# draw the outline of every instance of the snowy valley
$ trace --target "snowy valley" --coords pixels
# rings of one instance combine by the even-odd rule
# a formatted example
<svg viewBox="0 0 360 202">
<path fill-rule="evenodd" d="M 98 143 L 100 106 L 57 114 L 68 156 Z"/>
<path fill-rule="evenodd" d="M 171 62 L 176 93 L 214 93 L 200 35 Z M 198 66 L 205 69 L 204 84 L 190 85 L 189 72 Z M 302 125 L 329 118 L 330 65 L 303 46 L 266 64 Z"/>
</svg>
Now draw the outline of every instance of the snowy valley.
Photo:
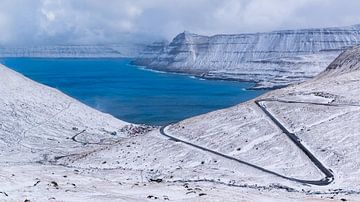
<svg viewBox="0 0 360 202">
<path fill-rule="evenodd" d="M 360 47 L 355 47 L 342 54 L 320 75 L 306 82 L 270 92 L 258 98 L 224 110 L 220 110 L 199 116 L 162 128 L 127 123 L 88 107 L 56 90 L 35 82 L 3 66 L 0 67 L 0 149 L 1 177 L 0 197 L 1 201 L 18 201 L 27 199 L 31 201 L 61 200 L 66 201 L 125 201 L 152 200 L 156 199 L 181 201 L 186 200 L 237 201 L 241 200 L 284 201 L 325 201 L 333 199 L 344 200 L 360 200 L 360 181 L 358 177 L 360 168 L 359 153 L 360 88 Z M 284 129 L 297 136 L 298 140 L 319 162 L 324 168 L 318 165 L 285 134 Z M 269 114 L 265 113 L 260 106 L 264 107 Z"/>
</svg>

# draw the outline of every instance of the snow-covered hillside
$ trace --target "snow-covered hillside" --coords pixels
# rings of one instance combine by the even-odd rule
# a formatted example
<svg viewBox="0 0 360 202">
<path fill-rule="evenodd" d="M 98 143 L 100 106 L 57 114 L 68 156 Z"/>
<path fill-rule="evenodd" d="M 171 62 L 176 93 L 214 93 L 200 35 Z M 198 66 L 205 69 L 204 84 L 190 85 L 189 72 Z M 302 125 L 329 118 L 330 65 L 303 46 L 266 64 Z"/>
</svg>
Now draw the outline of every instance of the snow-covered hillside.
<svg viewBox="0 0 360 202">
<path fill-rule="evenodd" d="M 144 44 L 113 44 L 111 45 L 61 45 L 47 46 L 25 47 L 0 47 L 0 57 L 48 57 L 59 58 L 57 57 L 66 58 L 88 58 L 107 57 L 111 58 L 124 57 L 133 58 L 138 56 L 138 55 L 146 45 Z"/>
<path fill-rule="evenodd" d="M 37 83 L 5 67 L 0 68 L 0 201 L 45 201 L 49 200 L 64 201 L 127 201 L 152 200 L 156 199 L 182 201 L 299 201 L 360 200 L 360 160 L 359 122 L 360 118 L 360 63 L 359 59 L 360 47 L 356 47 L 344 53 L 320 76 L 303 83 L 273 91 L 258 98 L 227 109 L 220 110 L 192 118 L 163 128 L 166 136 L 156 127 L 135 125 L 124 122 L 90 108 L 56 90 Z M 324 181 L 324 171 L 285 134 L 284 129 L 298 136 L 297 140 L 308 149 L 333 176 L 332 180 Z M 282 128 L 275 123 L 273 119 L 277 119 Z M 313 181 L 318 182 L 323 186 L 314 185 Z M 264 107 L 269 114 L 265 113 L 260 106 Z M 257 105 L 256 100 L 261 102 Z"/>
<path fill-rule="evenodd" d="M 315 29 L 291 30 L 278 31 L 262 33 L 227 35 L 203 36 L 186 32 L 182 33 L 175 37 L 171 43 L 162 47 L 156 46 L 149 46 L 134 63 L 159 70 L 179 72 L 194 74 L 205 78 L 228 79 L 251 81 L 257 82 L 259 88 L 264 87 L 275 87 L 287 85 L 291 83 L 303 81 L 316 75 L 325 69 L 330 62 L 343 50 L 355 45 L 360 44 L 360 25 L 346 27 Z"/>
</svg>

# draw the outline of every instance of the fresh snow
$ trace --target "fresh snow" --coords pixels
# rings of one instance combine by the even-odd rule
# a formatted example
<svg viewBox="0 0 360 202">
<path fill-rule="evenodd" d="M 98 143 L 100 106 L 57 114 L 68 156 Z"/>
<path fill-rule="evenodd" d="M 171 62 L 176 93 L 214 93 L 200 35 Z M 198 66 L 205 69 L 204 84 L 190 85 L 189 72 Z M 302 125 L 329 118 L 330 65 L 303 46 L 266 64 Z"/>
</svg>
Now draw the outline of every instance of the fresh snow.
<svg viewBox="0 0 360 202">
<path fill-rule="evenodd" d="M 290 131 L 296 134 L 302 142 L 327 168 L 331 169 L 335 177 L 333 182 L 325 186 L 308 185 L 282 178 L 255 168 L 193 146 L 172 140 L 162 135 L 157 127 L 130 124 L 88 107 L 56 90 L 37 83 L 5 67 L 0 68 L 0 201 L 45 201 L 49 200 L 64 201 L 143 201 L 156 199 L 182 201 L 322 201 L 333 199 L 360 200 L 359 158 L 360 154 L 359 128 L 360 112 L 360 65 L 359 60 L 360 46 L 345 52 L 319 76 L 306 82 L 270 92 L 256 99 L 269 99 L 302 102 L 306 103 L 283 103 L 275 101 L 263 101 L 264 106 Z M 191 118 L 165 128 L 166 132 L 174 137 L 289 177 L 307 180 L 318 180 L 324 176 L 304 153 L 287 137 L 252 100 L 233 107 Z M 325 106 L 307 103 L 328 103 L 339 106 Z"/>
<path fill-rule="evenodd" d="M 194 74 L 200 77 L 212 79 L 223 79 L 253 81 L 257 83 L 256 88 L 269 88 L 285 86 L 291 83 L 301 82 L 313 77 L 324 70 L 335 57 L 342 51 L 352 46 L 360 44 L 360 25 L 346 27 L 314 29 L 292 30 L 275 31 L 266 33 L 259 33 L 209 36 L 203 36 L 186 32 L 182 33 L 175 37 L 171 43 L 166 45 L 157 43 L 152 45 L 145 49 L 135 63 L 139 65 L 143 65 L 153 69 Z"/>
</svg>

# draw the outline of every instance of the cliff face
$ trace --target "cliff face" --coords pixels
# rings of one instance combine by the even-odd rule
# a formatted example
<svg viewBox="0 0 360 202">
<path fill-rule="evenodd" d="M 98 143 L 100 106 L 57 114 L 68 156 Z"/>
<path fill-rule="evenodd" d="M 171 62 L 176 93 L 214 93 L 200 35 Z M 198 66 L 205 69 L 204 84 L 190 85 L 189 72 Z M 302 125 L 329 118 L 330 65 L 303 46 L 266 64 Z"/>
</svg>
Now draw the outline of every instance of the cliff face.
<svg viewBox="0 0 360 202">
<path fill-rule="evenodd" d="M 264 87 L 271 87 L 285 85 L 294 82 L 302 81 L 306 79 L 314 76 L 324 70 L 329 63 L 343 50 L 360 43 L 360 25 L 350 26 L 351 27 L 334 28 L 291 30 L 278 31 L 263 33 L 228 35 L 202 36 L 186 32 L 182 33 L 175 37 L 171 43 L 160 48 L 148 48 L 143 53 L 134 63 L 146 66 L 155 69 L 169 71 L 189 73 L 208 78 L 246 80 L 258 82 L 259 86 Z"/>
</svg>

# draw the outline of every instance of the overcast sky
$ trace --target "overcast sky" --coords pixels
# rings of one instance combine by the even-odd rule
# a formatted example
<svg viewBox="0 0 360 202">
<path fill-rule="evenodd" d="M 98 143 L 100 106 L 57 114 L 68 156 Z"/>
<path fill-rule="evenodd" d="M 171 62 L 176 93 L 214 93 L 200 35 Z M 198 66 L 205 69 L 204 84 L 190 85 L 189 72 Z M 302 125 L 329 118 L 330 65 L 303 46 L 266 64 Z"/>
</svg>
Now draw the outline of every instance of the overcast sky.
<svg viewBox="0 0 360 202">
<path fill-rule="evenodd" d="M 360 0 L 0 0 L 0 44 L 4 45 L 41 44 L 91 44 L 146 40 L 153 40 L 159 38 L 165 38 L 169 40 L 179 33 L 185 30 L 196 33 L 208 35 L 223 33 L 234 33 L 268 31 L 280 29 L 295 28 L 341 26 L 355 24 L 360 24 Z"/>
</svg>

